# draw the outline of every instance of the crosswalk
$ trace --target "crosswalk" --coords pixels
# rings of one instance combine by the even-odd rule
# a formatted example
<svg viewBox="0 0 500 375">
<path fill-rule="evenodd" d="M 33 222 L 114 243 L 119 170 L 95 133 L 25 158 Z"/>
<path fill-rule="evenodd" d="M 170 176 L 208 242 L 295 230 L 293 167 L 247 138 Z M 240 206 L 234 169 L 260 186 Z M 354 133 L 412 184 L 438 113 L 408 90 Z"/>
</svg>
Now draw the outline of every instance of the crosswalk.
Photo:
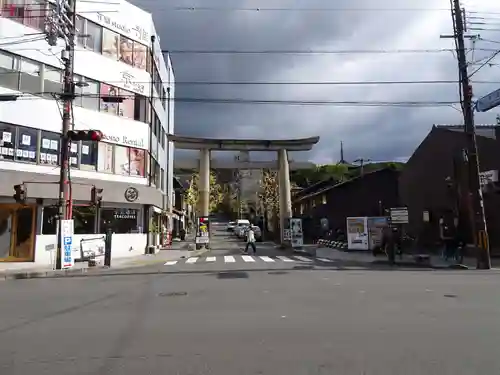
<svg viewBox="0 0 500 375">
<path fill-rule="evenodd" d="M 225 256 L 192 257 L 185 259 L 168 261 L 163 265 L 170 266 L 185 264 L 190 265 L 204 263 L 232 263 L 230 264 L 239 263 L 251 263 L 255 264 L 259 263 L 263 264 L 274 263 L 294 263 L 299 262 L 311 263 L 315 261 L 313 259 L 302 256 L 261 256 L 253 255 L 255 256 L 247 255 L 227 255 Z M 325 263 L 330 263 L 334 261 L 332 260 L 324 258 L 319 258 L 318 261 Z"/>
</svg>

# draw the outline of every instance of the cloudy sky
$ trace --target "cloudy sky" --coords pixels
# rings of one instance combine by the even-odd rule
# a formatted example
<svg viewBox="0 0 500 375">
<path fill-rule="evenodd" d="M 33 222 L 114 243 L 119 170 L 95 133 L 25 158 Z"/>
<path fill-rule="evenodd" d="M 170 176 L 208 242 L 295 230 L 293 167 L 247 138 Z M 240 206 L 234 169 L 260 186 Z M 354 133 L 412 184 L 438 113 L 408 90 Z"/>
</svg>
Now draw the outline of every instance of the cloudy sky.
<svg viewBox="0 0 500 375">
<path fill-rule="evenodd" d="M 454 47 L 452 40 L 440 39 L 440 34 L 451 34 L 450 0 L 334 0 L 133 0 L 135 4 L 153 12 L 163 49 L 174 50 L 349 50 L 447 49 Z M 458 86 L 454 84 L 362 85 L 302 85 L 192 85 L 185 82 L 326 82 L 457 80 L 457 64 L 453 53 L 395 53 L 373 54 L 366 53 L 324 54 L 198 54 L 172 53 L 177 82 L 176 97 L 195 98 L 319 101 L 454 101 L 458 99 Z M 313 151 L 301 157 L 319 163 L 330 163 L 339 159 L 340 140 L 344 142 L 346 159 L 368 158 L 374 161 L 403 159 L 409 156 L 435 123 L 461 124 L 461 113 L 452 107 L 417 108 L 324 106 L 272 104 L 214 104 L 177 102 L 176 107 L 176 134 L 195 136 L 274 139 L 320 135 L 321 141 Z M 469 60 L 481 61 L 493 53 L 483 49 L 500 49 L 500 5 L 497 0 L 469 0 L 462 3 L 474 18 L 469 21 L 486 23 L 471 26 L 488 30 L 470 31 L 480 34 L 483 39 L 498 42 L 478 41 L 474 53 L 469 54 Z M 500 65 L 491 64 L 474 75 L 474 81 L 489 81 L 494 83 L 475 83 L 474 92 L 479 98 L 500 86 Z M 498 112 L 492 111 L 476 116 L 476 123 L 494 123 Z M 273 11 L 245 11 L 241 8 L 287 8 Z M 336 11 L 307 11 L 298 9 L 330 8 L 334 6 Z M 174 7 L 194 7 L 194 11 L 179 10 Z M 491 63 L 500 64 L 500 56 Z M 195 7 L 213 8 L 206 11 Z"/>
</svg>

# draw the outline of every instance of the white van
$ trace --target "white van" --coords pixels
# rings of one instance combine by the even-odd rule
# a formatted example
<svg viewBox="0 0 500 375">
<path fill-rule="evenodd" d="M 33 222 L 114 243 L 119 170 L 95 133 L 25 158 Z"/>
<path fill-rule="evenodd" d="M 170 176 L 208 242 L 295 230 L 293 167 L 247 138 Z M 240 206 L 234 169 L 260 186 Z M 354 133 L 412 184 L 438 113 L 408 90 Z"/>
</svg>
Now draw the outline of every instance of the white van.
<svg viewBox="0 0 500 375">
<path fill-rule="evenodd" d="M 234 232 L 238 237 L 242 237 L 244 232 L 243 232 L 246 227 L 250 226 L 250 224 L 249 220 L 245 219 L 240 219 L 236 221 L 236 224 L 234 228 Z"/>
</svg>

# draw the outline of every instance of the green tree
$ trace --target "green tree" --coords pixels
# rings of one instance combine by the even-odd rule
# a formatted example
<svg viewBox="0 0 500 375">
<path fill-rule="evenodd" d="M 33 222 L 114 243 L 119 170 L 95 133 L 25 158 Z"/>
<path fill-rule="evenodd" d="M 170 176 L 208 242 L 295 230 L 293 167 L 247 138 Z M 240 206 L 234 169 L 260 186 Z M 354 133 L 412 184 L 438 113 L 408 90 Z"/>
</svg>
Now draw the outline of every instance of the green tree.
<svg viewBox="0 0 500 375">
<path fill-rule="evenodd" d="M 217 181 L 217 175 L 212 170 L 210 173 L 210 182 L 209 197 L 210 201 L 209 206 L 209 212 L 215 212 L 218 207 L 224 199 L 224 190 L 221 185 Z M 198 188 L 199 182 L 199 173 L 194 173 L 191 178 L 190 185 L 186 192 L 185 197 L 186 203 L 196 208 L 197 208 L 199 197 L 199 192 Z"/>
<path fill-rule="evenodd" d="M 340 182 L 346 179 L 348 175 L 348 166 L 341 164 L 334 164 L 330 165 L 319 165 L 312 168 L 293 171 L 291 174 L 291 180 L 301 187 L 304 188 L 319 182 L 327 179 L 332 178 Z"/>
</svg>

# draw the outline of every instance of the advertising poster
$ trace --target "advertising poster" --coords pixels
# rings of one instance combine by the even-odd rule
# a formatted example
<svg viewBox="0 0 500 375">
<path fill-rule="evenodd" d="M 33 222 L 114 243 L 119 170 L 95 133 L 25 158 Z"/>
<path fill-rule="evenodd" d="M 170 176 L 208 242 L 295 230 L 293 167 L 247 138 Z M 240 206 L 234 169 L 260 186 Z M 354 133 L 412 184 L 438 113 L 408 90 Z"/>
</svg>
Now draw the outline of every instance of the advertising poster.
<svg viewBox="0 0 500 375">
<path fill-rule="evenodd" d="M 146 69 L 147 65 L 147 47 L 139 43 L 135 42 L 134 43 L 134 49 L 133 54 L 134 66 L 139 69 Z"/>
<path fill-rule="evenodd" d="M 210 227 L 209 218 L 207 217 L 199 217 L 197 221 L 196 244 L 208 244 L 210 241 Z"/>
<path fill-rule="evenodd" d="M 302 223 L 302 219 L 298 218 L 292 218 L 290 219 L 290 223 L 291 243 L 292 247 L 302 247 L 303 245 L 303 234 Z"/>
<path fill-rule="evenodd" d="M 113 145 L 101 142 L 99 142 L 98 149 L 98 171 L 103 172 L 113 173 Z M 82 154 L 84 151 L 82 146 L 82 148 Z"/>
<path fill-rule="evenodd" d="M 100 88 L 100 94 L 101 98 L 111 96 L 118 96 L 119 92 L 117 88 L 101 83 Z M 118 103 L 109 103 L 105 102 L 102 100 L 100 100 L 100 111 L 103 112 L 117 115 L 118 113 Z"/>
<path fill-rule="evenodd" d="M 369 250 L 367 221 L 367 217 L 352 217 L 347 219 L 347 230 L 348 248 L 351 250 Z"/>
<path fill-rule="evenodd" d="M 103 31 L 102 54 L 115 60 L 118 60 L 119 54 L 119 34 L 116 33 L 108 29 L 104 28 Z"/>
<path fill-rule="evenodd" d="M 383 232 L 384 228 L 388 226 L 388 221 L 386 217 L 369 217 L 368 220 L 369 245 L 370 251 L 382 245 Z"/>
<path fill-rule="evenodd" d="M 119 105 L 119 116 L 125 117 L 127 118 L 134 119 L 134 94 L 128 91 L 120 89 L 119 92 L 121 97 L 123 97 L 123 101 Z"/>
<path fill-rule="evenodd" d="M 144 177 L 145 175 L 145 150 L 132 148 L 130 150 L 130 175 L 135 176 L 140 176 Z"/>
<path fill-rule="evenodd" d="M 114 169 L 116 174 L 127 175 L 131 174 L 130 173 L 129 153 L 129 149 L 125 147 L 119 146 L 115 146 L 115 152 Z"/>
</svg>

